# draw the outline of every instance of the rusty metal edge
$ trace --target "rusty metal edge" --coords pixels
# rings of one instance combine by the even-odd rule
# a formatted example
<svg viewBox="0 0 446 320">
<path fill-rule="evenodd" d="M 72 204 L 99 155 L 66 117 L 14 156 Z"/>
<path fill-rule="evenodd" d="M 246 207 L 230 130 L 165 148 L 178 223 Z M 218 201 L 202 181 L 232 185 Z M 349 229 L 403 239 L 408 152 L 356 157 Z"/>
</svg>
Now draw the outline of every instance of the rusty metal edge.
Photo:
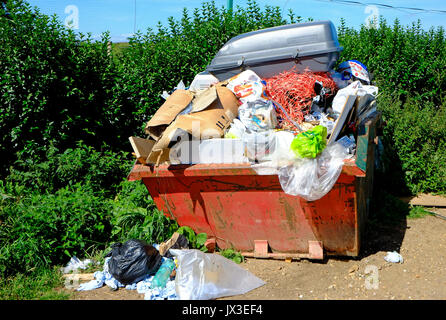
<svg viewBox="0 0 446 320">
<path fill-rule="evenodd" d="M 142 178 L 162 177 L 189 176 L 191 177 L 196 176 L 227 176 L 242 175 L 246 176 L 253 175 L 257 175 L 256 171 L 251 168 L 251 164 L 206 164 L 184 165 L 161 165 L 157 167 L 153 165 L 146 165 L 135 163 L 127 178 L 130 181 L 142 180 Z M 356 165 L 354 159 L 348 159 L 344 161 L 342 173 L 352 176 L 361 177 L 365 177 L 365 172 Z"/>
</svg>

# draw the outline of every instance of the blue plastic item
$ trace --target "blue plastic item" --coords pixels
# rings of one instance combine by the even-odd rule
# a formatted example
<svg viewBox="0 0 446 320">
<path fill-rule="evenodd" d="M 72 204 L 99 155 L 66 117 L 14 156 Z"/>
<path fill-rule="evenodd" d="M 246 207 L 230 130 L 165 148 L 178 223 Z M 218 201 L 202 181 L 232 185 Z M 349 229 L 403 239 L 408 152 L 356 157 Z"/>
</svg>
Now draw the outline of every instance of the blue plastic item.
<svg viewBox="0 0 446 320">
<path fill-rule="evenodd" d="M 175 267 L 175 262 L 171 259 L 165 259 L 165 260 L 162 264 L 153 278 L 151 288 L 163 288 L 166 286 L 167 282 L 169 279 L 171 274 Z"/>
</svg>

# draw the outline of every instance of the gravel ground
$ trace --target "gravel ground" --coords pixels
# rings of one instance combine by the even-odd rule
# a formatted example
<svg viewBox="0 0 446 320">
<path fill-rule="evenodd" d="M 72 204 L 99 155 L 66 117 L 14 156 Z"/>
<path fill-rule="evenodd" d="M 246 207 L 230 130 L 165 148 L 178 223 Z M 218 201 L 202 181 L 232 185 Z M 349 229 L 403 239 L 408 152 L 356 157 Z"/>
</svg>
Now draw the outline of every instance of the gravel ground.
<svg viewBox="0 0 446 320">
<path fill-rule="evenodd" d="M 422 218 L 405 220 L 392 226 L 369 224 L 361 256 L 357 258 L 327 258 L 319 263 L 304 259 L 290 262 L 268 259 L 246 259 L 242 266 L 266 282 L 267 284 L 244 295 L 229 297 L 223 299 L 262 300 L 302 299 L 309 300 L 340 299 L 344 300 L 359 299 L 404 300 L 417 299 L 446 300 L 446 221 L 432 216 L 427 216 Z M 72 299 L 79 300 L 135 300 L 144 299 L 142 295 L 133 290 L 120 289 L 112 292 L 107 286 L 93 291 L 74 292 Z M 390 263 L 383 260 L 386 253 L 394 250 L 400 252 L 404 259 L 403 263 Z M 431 210 L 446 216 L 446 209 L 431 209 Z"/>
</svg>

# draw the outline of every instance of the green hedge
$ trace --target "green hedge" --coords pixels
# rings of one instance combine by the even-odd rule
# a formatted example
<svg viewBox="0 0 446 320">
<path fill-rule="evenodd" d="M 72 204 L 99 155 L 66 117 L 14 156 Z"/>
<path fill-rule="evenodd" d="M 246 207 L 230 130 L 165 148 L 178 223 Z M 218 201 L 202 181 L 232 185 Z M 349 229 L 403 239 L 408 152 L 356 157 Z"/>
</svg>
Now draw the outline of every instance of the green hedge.
<svg viewBox="0 0 446 320">
<path fill-rule="evenodd" d="M 344 49 L 339 60 L 356 59 L 366 64 L 374 77 L 374 81 L 379 87 L 382 92 L 398 96 L 403 101 L 409 96 L 414 96 L 418 99 L 432 100 L 435 104 L 443 105 L 446 101 L 445 96 L 446 84 L 446 41 L 444 29 L 440 27 L 427 31 L 422 29 L 421 21 L 415 22 L 408 26 L 402 26 L 398 20 L 394 20 L 394 25 L 390 25 L 382 18 L 376 28 L 368 28 L 362 25 L 359 30 L 345 26 L 345 22 L 341 21 L 338 31 L 339 40 Z"/>
<path fill-rule="evenodd" d="M 303 20 L 291 11 L 284 18 L 279 7 L 267 6 L 261 9 L 255 1 L 249 1 L 246 8 L 237 7 L 232 13 L 217 7 L 214 2 L 206 2 L 191 11 L 184 9 L 182 19 L 170 18 L 167 25 L 158 24 L 156 29 L 136 34 L 125 49 L 119 53 L 109 54 L 107 45 L 109 38 L 106 33 L 101 41 L 93 42 L 88 37 L 80 40 L 54 17 L 48 17 L 31 8 L 23 0 L 8 1 L 11 19 L 1 18 L 0 39 L 3 50 L 0 51 L 0 68 L 2 72 L 0 91 L 0 104 L 3 110 L 0 114 L 0 151 L 3 173 L 17 158 L 17 153 L 23 154 L 22 158 L 46 155 L 51 144 L 60 150 L 76 147 L 77 141 L 83 140 L 85 144 L 99 148 L 105 143 L 110 150 L 130 150 L 127 137 L 131 135 L 143 135 L 142 128 L 164 100 L 160 96 L 163 90 L 171 90 L 181 79 L 188 85 L 197 72 L 202 71 L 225 42 L 240 33 Z M 382 94 L 379 105 L 389 126 L 385 131 L 386 159 L 392 159 L 387 166 L 386 176 L 394 175 L 399 183 L 396 189 L 409 192 L 445 192 L 443 175 L 444 167 L 442 152 L 445 134 L 443 129 L 446 85 L 446 42 L 443 28 L 422 30 L 420 22 L 403 27 L 397 19 L 392 26 L 382 19 L 376 28 L 348 28 L 342 22 L 338 30 L 339 41 L 344 48 L 339 61 L 357 59 L 367 65 Z M 421 150 L 413 146 L 426 143 L 430 146 Z M 404 131 L 408 122 L 412 120 L 410 130 Z M 402 119 L 406 116 L 411 116 L 419 120 Z M 425 132 L 420 139 L 417 132 Z"/>
<path fill-rule="evenodd" d="M 25 193 L 16 195 L 10 193 L 5 193 L 11 186 L 3 186 L 1 191 L 3 199 L 0 203 L 0 240 L 2 244 L 0 250 L 0 276 L 6 276 L 20 272 L 29 272 L 36 268 L 44 267 L 54 264 L 65 264 L 74 255 L 82 256 L 94 248 L 100 248 L 105 249 L 105 244 L 109 241 L 111 229 L 110 218 L 111 204 L 95 194 L 87 187 L 77 186 L 73 191 L 69 188 L 63 188 L 52 194 Z"/>
<path fill-rule="evenodd" d="M 140 184 L 123 182 L 132 164 L 128 135 L 143 135 L 142 128 L 163 101 L 160 94 L 173 88 L 181 79 L 188 85 L 196 73 L 203 71 L 215 54 L 226 41 L 240 33 L 304 20 L 290 11 L 285 18 L 278 7 L 267 6 L 261 9 L 255 1 L 249 1 L 246 8 L 237 7 L 232 13 L 217 7 L 214 2 L 206 2 L 192 11 L 184 10 L 182 19 L 170 19 L 167 25 L 159 24 L 156 29 L 136 34 L 124 50 L 108 52 L 109 35 L 105 33 L 101 41 L 93 42 L 89 36 L 78 38 L 54 17 L 48 17 L 21 0 L 9 0 L 7 4 L 9 19 L 4 9 L 0 8 L 0 151 L 1 162 L 0 201 L 0 275 L 31 270 L 36 267 L 66 262 L 70 255 L 83 253 L 95 244 L 104 247 L 112 241 L 123 241 L 131 237 L 143 238 L 149 241 L 161 242 L 175 230 L 176 224 L 157 211 L 144 186 Z M 397 20 L 392 26 L 381 20 L 377 28 L 347 28 L 343 22 L 338 29 L 339 41 L 344 48 L 340 60 L 357 59 L 367 65 L 381 93 L 377 100 L 385 121 L 383 169 L 377 173 L 378 181 L 391 192 L 446 192 L 445 146 L 446 128 L 446 42 L 443 28 L 423 30 L 418 23 L 403 28 Z"/>
<path fill-rule="evenodd" d="M 108 197 L 113 196 L 118 192 L 122 180 L 126 178 L 132 167 L 133 161 L 133 157 L 127 152 L 113 152 L 104 148 L 106 150 L 98 150 L 79 141 L 75 148 L 69 148 L 61 151 L 52 145 L 47 149 L 46 153 L 39 158 L 35 157 L 31 158 L 20 154 L 18 159 L 10 169 L 10 173 L 6 179 L 6 181 L 19 184 L 24 187 L 42 193 L 53 193 L 64 187 L 69 187 L 79 184 L 85 186 L 89 186 L 95 194 L 102 194 Z"/>
<path fill-rule="evenodd" d="M 386 124 L 383 137 L 385 150 L 384 161 L 384 172 L 378 173 L 383 187 L 394 193 L 446 192 L 446 155 L 445 151 L 446 139 L 446 41 L 444 29 L 440 27 L 436 29 L 422 30 L 420 21 L 404 28 L 397 19 L 391 27 L 385 20 L 381 19 L 376 29 L 363 26 L 358 30 L 346 27 L 343 21 L 340 26 L 338 32 L 339 41 L 344 47 L 340 60 L 356 59 L 367 65 L 373 76 L 374 83 L 378 86 L 381 93 L 378 99 L 378 104 Z"/>
<path fill-rule="evenodd" d="M 104 34 L 102 41 L 92 42 L 90 37 L 77 38 L 75 34 L 64 26 L 55 16 L 49 17 L 30 7 L 24 0 L 7 1 L 8 19 L 4 9 L 0 6 L 0 69 L 1 74 L 0 97 L 0 154 L 3 173 L 16 158 L 16 153 L 22 153 L 28 156 L 41 155 L 50 144 L 62 149 L 75 146 L 78 140 L 83 140 L 89 145 L 100 147 L 104 142 L 110 146 L 123 146 L 124 139 L 119 131 L 122 117 L 128 117 L 113 108 L 113 90 L 117 75 L 113 60 L 107 53 L 108 34 Z"/>
</svg>

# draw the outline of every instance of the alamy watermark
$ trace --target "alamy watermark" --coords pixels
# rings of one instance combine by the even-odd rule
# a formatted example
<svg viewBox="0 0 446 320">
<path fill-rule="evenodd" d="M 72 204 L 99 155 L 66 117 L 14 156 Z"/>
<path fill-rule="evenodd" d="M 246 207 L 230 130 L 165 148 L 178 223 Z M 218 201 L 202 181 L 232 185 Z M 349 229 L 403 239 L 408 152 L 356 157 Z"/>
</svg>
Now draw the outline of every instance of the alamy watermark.
<svg viewBox="0 0 446 320">
<path fill-rule="evenodd" d="M 67 15 L 64 21 L 64 25 L 68 28 L 77 30 L 78 28 L 79 30 L 79 8 L 75 5 L 67 5 L 64 11 Z"/>
<path fill-rule="evenodd" d="M 67 274 L 64 276 L 65 280 L 64 281 L 64 285 L 66 289 L 76 289 L 79 287 L 80 283 L 80 274 L 78 273 L 75 273 L 71 274 Z"/>
<path fill-rule="evenodd" d="M 367 265 L 364 271 L 364 272 L 367 276 L 365 278 L 365 288 L 371 290 L 375 290 L 379 289 L 379 270 L 377 266 L 373 265 Z"/>
<path fill-rule="evenodd" d="M 377 6 L 373 5 L 367 5 L 364 10 L 365 15 L 366 14 L 369 14 L 364 21 L 365 23 L 366 28 L 377 28 L 378 26 L 379 13 L 379 9 Z"/>
</svg>

